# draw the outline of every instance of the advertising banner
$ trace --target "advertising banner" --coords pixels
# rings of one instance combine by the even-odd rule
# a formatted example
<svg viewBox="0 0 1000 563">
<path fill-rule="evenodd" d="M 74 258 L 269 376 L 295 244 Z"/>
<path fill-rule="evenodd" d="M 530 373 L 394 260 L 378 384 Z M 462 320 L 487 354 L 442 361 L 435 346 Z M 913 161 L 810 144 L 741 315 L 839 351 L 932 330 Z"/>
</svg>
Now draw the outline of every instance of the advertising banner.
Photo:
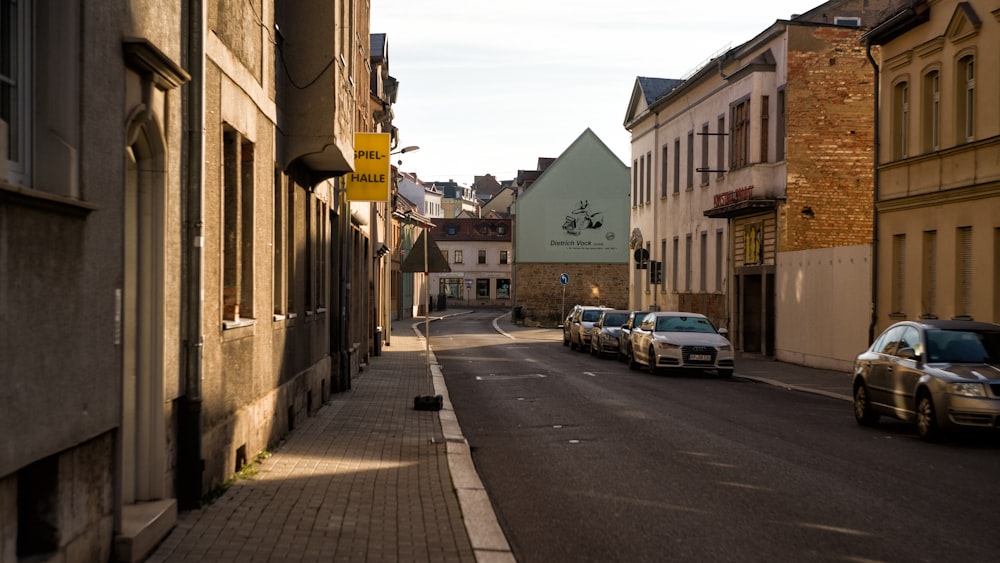
<svg viewBox="0 0 1000 563">
<path fill-rule="evenodd" d="M 355 133 L 354 139 L 355 157 L 355 170 L 344 177 L 347 190 L 347 199 L 353 201 L 390 201 L 390 135 L 386 133 Z"/>
</svg>

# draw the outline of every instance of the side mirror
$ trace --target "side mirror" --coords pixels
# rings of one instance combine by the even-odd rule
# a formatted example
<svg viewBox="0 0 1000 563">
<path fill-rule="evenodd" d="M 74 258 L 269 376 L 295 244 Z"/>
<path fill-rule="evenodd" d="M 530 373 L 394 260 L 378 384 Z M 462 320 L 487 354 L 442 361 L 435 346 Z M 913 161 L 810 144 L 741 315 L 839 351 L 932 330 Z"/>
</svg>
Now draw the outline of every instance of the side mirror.
<svg viewBox="0 0 1000 563">
<path fill-rule="evenodd" d="M 725 327 L 722 327 L 718 329 L 718 334 L 722 335 L 723 336 L 728 336 L 729 332 L 728 331 Z"/>
</svg>

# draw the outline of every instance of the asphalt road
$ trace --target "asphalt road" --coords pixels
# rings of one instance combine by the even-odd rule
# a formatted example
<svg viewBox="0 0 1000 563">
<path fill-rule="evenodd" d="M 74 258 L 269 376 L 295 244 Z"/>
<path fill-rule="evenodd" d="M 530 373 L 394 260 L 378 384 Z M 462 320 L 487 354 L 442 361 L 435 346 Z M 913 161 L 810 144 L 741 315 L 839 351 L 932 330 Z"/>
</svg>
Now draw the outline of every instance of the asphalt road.
<svg viewBox="0 0 1000 563">
<path fill-rule="evenodd" d="M 737 377 L 730 380 L 697 376 L 656 376 L 629 370 L 624 364 L 568 350 L 559 340 L 514 341 L 494 331 L 490 323 L 498 312 L 482 311 L 434 322 L 431 329 L 431 344 L 444 373 L 450 396 L 479 473 L 519 562 L 603 561 L 995 561 L 1000 551 L 1000 440 L 979 435 L 937 445 L 920 442 L 909 426 L 885 420 L 876 431 L 856 426 L 848 402 L 802 393 L 793 393 Z"/>
</svg>

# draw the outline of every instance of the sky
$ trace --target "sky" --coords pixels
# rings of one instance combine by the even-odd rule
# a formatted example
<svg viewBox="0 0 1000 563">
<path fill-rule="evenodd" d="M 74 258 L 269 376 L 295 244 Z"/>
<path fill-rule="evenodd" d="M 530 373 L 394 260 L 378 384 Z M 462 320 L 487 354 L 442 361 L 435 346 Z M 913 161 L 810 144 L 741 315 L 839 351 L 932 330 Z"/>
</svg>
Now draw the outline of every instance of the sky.
<svg viewBox="0 0 1000 563">
<path fill-rule="evenodd" d="M 718 53 L 748 41 L 777 21 L 816 8 L 823 0 L 711 0 L 691 1 L 663 0 L 371 0 L 371 33 L 387 33 L 389 72 L 400 84 L 393 112 L 400 139 L 397 147 L 420 146 L 420 150 L 394 155 L 392 163 L 426 181 L 455 181 L 468 187 L 477 175 L 493 174 L 499 181 L 514 179 L 519 170 L 536 170 L 539 157 L 557 157 L 589 127 L 626 165 L 630 161 L 629 134 L 623 124 L 636 77 L 685 78 Z"/>
</svg>

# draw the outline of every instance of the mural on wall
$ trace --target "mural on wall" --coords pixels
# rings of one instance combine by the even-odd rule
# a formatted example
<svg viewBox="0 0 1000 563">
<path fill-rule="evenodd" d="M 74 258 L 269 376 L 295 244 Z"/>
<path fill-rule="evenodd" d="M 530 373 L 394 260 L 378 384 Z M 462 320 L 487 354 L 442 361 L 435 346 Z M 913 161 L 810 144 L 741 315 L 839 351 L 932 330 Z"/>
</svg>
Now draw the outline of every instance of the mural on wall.
<svg viewBox="0 0 1000 563">
<path fill-rule="evenodd" d="M 572 262 L 605 263 L 628 262 L 629 227 L 627 215 L 619 208 L 623 207 L 620 200 L 590 197 L 583 199 L 556 198 L 543 202 L 542 209 L 534 209 L 531 213 L 523 212 L 522 219 L 529 215 L 537 217 L 542 221 L 522 221 L 519 225 L 526 240 L 536 241 L 525 246 L 519 259 L 528 262 Z"/>
</svg>

